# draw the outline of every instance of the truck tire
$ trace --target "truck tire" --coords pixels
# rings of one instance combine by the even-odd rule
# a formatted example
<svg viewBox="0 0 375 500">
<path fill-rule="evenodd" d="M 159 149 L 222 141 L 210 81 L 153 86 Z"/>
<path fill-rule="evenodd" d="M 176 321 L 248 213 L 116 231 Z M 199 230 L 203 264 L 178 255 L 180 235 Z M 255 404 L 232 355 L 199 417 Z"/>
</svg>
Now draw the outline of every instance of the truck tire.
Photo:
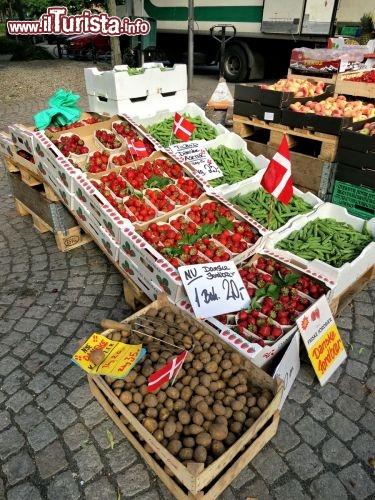
<svg viewBox="0 0 375 500">
<path fill-rule="evenodd" d="M 234 83 L 245 81 L 248 77 L 249 73 L 249 60 L 247 55 L 244 49 L 240 46 L 236 44 L 232 44 L 227 46 L 225 50 L 224 61 L 224 69 L 223 74 L 226 81 Z"/>
</svg>

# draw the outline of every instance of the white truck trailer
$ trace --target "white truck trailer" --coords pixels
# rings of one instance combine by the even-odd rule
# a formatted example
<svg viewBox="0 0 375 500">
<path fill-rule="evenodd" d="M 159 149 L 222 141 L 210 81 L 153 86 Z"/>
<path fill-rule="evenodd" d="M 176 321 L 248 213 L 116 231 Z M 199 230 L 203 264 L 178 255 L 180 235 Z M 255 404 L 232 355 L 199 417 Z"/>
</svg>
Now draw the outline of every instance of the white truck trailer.
<svg viewBox="0 0 375 500">
<path fill-rule="evenodd" d="M 210 36 L 210 27 L 219 24 L 230 24 L 236 28 L 236 36 L 227 43 L 224 61 L 224 75 L 227 81 L 234 82 L 258 79 L 266 76 L 270 67 L 275 70 L 287 67 L 291 50 L 295 47 L 303 47 L 326 46 L 329 37 L 334 35 L 337 24 L 358 24 L 362 14 L 375 10 L 375 0 L 194 0 L 194 63 L 199 64 L 208 64 L 219 60 L 220 44 Z M 157 32 L 157 48 L 162 51 L 171 62 L 186 62 L 188 50 L 188 0 L 126 0 L 126 15 L 132 15 L 136 17 L 148 17 L 156 20 Z"/>
</svg>

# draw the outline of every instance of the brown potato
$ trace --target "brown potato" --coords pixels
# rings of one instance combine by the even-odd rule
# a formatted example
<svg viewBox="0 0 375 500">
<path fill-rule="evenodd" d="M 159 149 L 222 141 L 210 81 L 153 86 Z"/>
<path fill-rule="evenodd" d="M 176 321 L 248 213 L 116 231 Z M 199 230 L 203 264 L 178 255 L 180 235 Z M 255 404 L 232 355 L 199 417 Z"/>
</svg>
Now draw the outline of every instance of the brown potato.
<svg viewBox="0 0 375 500">
<path fill-rule="evenodd" d="M 225 408 L 222 404 L 222 403 L 217 401 L 217 402 L 214 403 L 212 409 L 216 416 L 221 416 L 225 415 Z"/>
<path fill-rule="evenodd" d="M 159 419 L 160 421 L 164 421 L 168 419 L 170 414 L 170 411 L 166 408 L 162 408 L 159 412 Z"/>
<path fill-rule="evenodd" d="M 197 446 L 194 451 L 193 456 L 194 460 L 199 463 L 205 463 L 205 462 L 207 458 L 207 451 L 205 447 L 201 446 Z"/>
<path fill-rule="evenodd" d="M 232 421 L 229 427 L 231 432 L 238 435 L 239 434 L 241 434 L 242 430 L 243 427 L 241 422 L 236 421 Z"/>
<path fill-rule="evenodd" d="M 141 393 L 137 391 L 133 395 L 133 401 L 139 405 L 142 404 L 143 400 L 143 397 Z"/>
<path fill-rule="evenodd" d="M 168 387 L 168 389 L 166 391 L 167 397 L 173 400 L 177 400 L 179 398 L 180 394 L 178 390 L 174 387 Z"/>
<path fill-rule="evenodd" d="M 186 447 L 181 449 L 178 455 L 179 460 L 183 461 L 185 460 L 189 461 L 192 460 L 193 456 L 193 451 L 192 447 Z"/>
<path fill-rule="evenodd" d="M 222 424 L 214 423 L 209 427 L 209 432 L 213 440 L 221 441 L 225 440 L 228 434 L 228 427 Z"/>
<path fill-rule="evenodd" d="M 197 425 L 201 426 L 202 425 L 204 421 L 204 417 L 201 412 L 197 411 L 194 411 L 193 415 L 192 413 L 192 422 Z"/>
<path fill-rule="evenodd" d="M 195 440 L 198 445 L 203 446 L 207 448 L 210 446 L 212 440 L 211 435 L 207 432 L 202 432 L 197 435 Z"/>
<path fill-rule="evenodd" d="M 216 361 L 211 361 L 205 365 L 204 369 L 206 373 L 212 373 L 217 372 L 218 368 L 218 365 Z"/>
<path fill-rule="evenodd" d="M 202 427 L 198 425 L 193 423 L 188 426 L 188 431 L 190 435 L 196 435 L 204 431 Z"/>
<path fill-rule="evenodd" d="M 177 456 L 180 451 L 182 447 L 182 444 L 180 440 L 176 439 L 172 439 L 169 443 L 167 447 L 168 451 L 174 456 Z"/>
<path fill-rule="evenodd" d="M 246 415 L 245 412 L 241 411 L 234 411 L 233 414 L 233 419 L 238 422 L 244 423 L 246 419 Z"/>
<path fill-rule="evenodd" d="M 158 402 L 158 398 L 154 394 L 150 393 L 144 397 L 144 403 L 146 407 L 150 408 L 154 408 L 157 406 Z"/>
<path fill-rule="evenodd" d="M 220 364 L 223 370 L 230 370 L 232 367 L 232 362 L 228 359 L 223 359 Z"/>
<path fill-rule="evenodd" d="M 162 430 L 160 429 L 156 429 L 153 434 L 153 435 L 158 442 L 161 442 L 163 440 L 164 436 L 164 434 Z"/>
<path fill-rule="evenodd" d="M 188 437 L 184 437 L 183 442 L 183 446 L 187 448 L 194 448 L 195 446 L 195 439 L 191 436 L 186 436 Z"/>
<path fill-rule="evenodd" d="M 269 403 L 268 399 L 264 396 L 261 396 L 257 398 L 257 405 L 261 411 L 265 410 L 269 404 Z"/>
<path fill-rule="evenodd" d="M 174 422 L 168 421 L 165 425 L 163 430 L 164 434 L 164 436 L 168 439 L 172 437 L 175 433 L 176 429 L 176 423 Z"/>
<path fill-rule="evenodd" d="M 182 410 L 178 412 L 178 418 L 181 423 L 181 424 L 186 425 L 190 424 L 191 420 L 191 416 L 189 412 L 185 410 Z"/>
<path fill-rule="evenodd" d="M 204 373 L 199 377 L 200 383 L 200 384 L 204 386 L 205 387 L 209 388 L 211 383 L 211 376 L 208 374 Z"/>
<path fill-rule="evenodd" d="M 208 388 L 201 385 L 199 385 L 195 388 L 195 392 L 196 394 L 204 397 L 209 395 L 209 390 Z"/>
<path fill-rule="evenodd" d="M 220 457 L 225 451 L 225 446 L 222 441 L 217 440 L 213 440 L 211 445 L 211 449 L 212 455 L 216 458 Z"/>
<path fill-rule="evenodd" d="M 249 417 L 256 419 L 260 416 L 262 412 L 257 406 L 254 406 L 250 408 L 248 413 Z"/>
<path fill-rule="evenodd" d="M 120 396 L 120 400 L 123 404 L 127 405 L 133 401 L 133 396 L 131 392 L 129 391 L 123 391 Z"/>
<path fill-rule="evenodd" d="M 158 424 L 157 420 L 149 417 L 148 417 L 143 420 L 142 424 L 145 428 L 145 429 L 151 433 L 154 433 L 158 428 Z"/>
<path fill-rule="evenodd" d="M 145 412 L 146 417 L 157 418 L 158 416 L 158 410 L 155 408 L 147 408 Z"/>
<path fill-rule="evenodd" d="M 181 399 L 185 401 L 185 402 L 189 402 L 192 396 L 193 392 L 191 388 L 192 387 L 185 387 L 181 390 L 180 395 Z"/>
</svg>

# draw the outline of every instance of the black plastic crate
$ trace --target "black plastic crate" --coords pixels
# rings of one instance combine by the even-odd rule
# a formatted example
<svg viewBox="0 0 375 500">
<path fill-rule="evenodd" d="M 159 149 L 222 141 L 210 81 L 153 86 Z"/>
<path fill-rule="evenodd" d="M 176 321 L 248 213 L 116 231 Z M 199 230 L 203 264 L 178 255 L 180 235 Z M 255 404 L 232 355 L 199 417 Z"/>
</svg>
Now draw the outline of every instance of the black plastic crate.
<svg viewBox="0 0 375 500">
<path fill-rule="evenodd" d="M 368 168 L 359 168 L 348 165 L 342 163 L 338 163 L 335 176 L 335 180 L 338 180 L 360 186 L 375 188 L 375 170 Z"/>
<path fill-rule="evenodd" d="M 233 113 L 237 115 L 245 116 L 250 117 L 255 117 L 261 120 L 268 122 L 277 123 L 281 123 L 282 113 L 282 109 L 264 106 L 259 103 L 242 101 L 238 100 L 234 100 L 234 104 Z"/>
</svg>

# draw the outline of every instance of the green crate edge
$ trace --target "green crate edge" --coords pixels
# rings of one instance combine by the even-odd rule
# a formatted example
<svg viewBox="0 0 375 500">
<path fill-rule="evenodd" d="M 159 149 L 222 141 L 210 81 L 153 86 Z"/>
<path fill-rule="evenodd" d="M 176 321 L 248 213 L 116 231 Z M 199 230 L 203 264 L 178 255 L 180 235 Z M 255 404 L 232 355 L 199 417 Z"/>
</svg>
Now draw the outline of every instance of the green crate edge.
<svg viewBox="0 0 375 500">
<path fill-rule="evenodd" d="M 331 201 L 333 203 L 345 207 L 350 214 L 367 220 L 375 216 L 375 190 L 367 187 L 359 186 L 341 181 L 335 180 Z M 369 199 L 366 204 L 366 208 L 373 210 L 372 214 L 355 206 L 358 193 L 367 195 Z M 353 192 L 348 194 L 339 193 L 340 188 L 341 189 L 351 190 Z"/>
</svg>

